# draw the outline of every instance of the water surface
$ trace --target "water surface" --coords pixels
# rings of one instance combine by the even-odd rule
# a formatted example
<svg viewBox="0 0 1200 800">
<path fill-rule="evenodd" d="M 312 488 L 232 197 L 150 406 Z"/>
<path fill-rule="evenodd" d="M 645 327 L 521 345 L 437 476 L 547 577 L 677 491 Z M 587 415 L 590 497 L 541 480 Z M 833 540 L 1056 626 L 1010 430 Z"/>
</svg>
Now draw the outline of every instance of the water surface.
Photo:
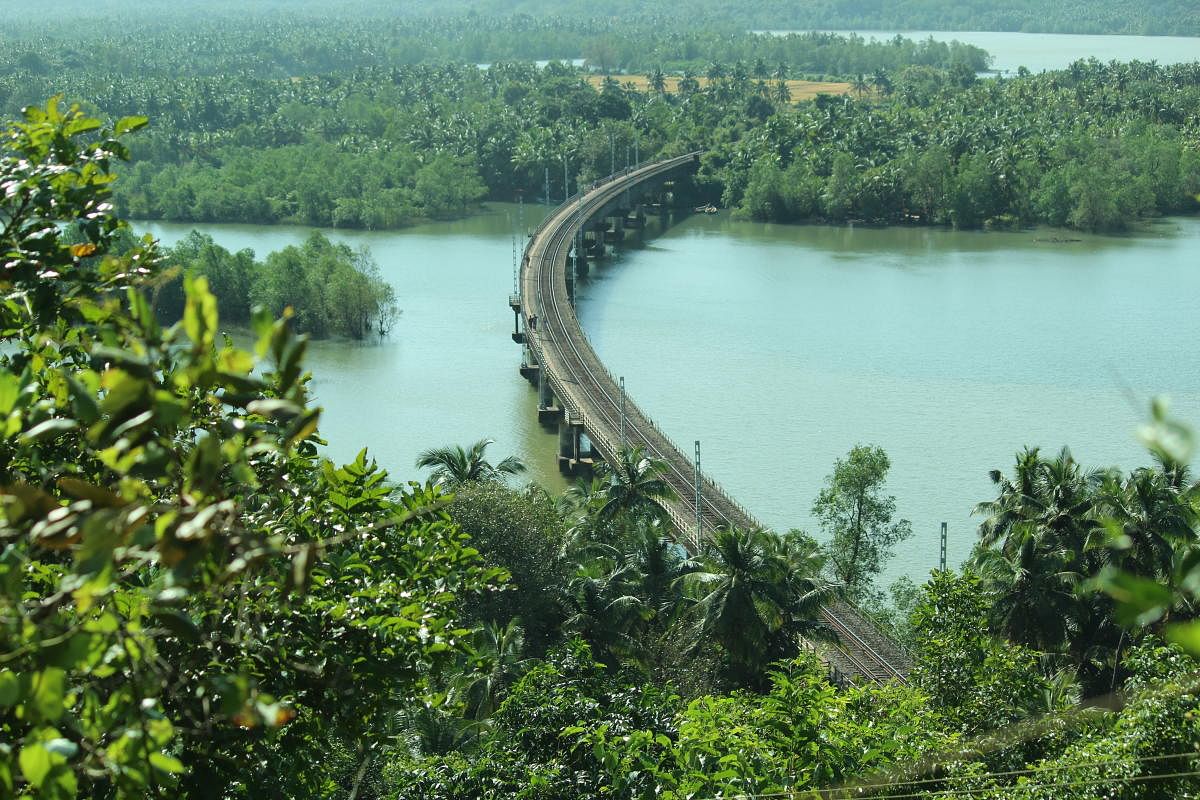
<svg viewBox="0 0 1200 800">
<path fill-rule="evenodd" d="M 898 35 L 918 41 L 930 38 L 940 42 L 957 41 L 982 48 L 993 56 L 992 69 L 1006 74 L 1015 73 L 1021 65 L 1033 72 L 1062 69 L 1081 59 L 1095 58 L 1101 61 L 1156 61 L 1161 64 L 1191 62 L 1200 59 L 1200 37 L 1159 36 L 1055 34 L 1011 32 L 939 31 L 865 31 L 829 31 L 844 35 L 855 34 L 868 39 L 889 40 Z"/>
<path fill-rule="evenodd" d="M 1194 349 L 1200 338 L 1200 219 L 1161 222 L 1145 235 L 1116 238 L 1057 232 L 992 233 L 903 228 L 878 229 L 767 225 L 697 215 L 599 271 L 580 292 L 580 318 L 602 361 L 625 379 L 632 397 L 686 450 L 700 438 L 705 470 L 772 528 L 818 530 L 808 511 L 833 463 L 857 443 L 878 444 L 892 456 L 889 490 L 897 497 L 898 514 L 911 520 L 916 534 L 899 552 L 888 574 L 921 577 L 938 562 L 938 523 L 949 522 L 951 564 L 969 555 L 978 521 L 969 517 L 973 505 L 994 495 L 987 474 L 992 468 L 1011 469 L 1015 452 L 1027 444 L 1053 452 L 1067 444 L 1085 465 L 1133 467 L 1149 462 L 1134 433 L 1155 394 L 1171 394 L 1178 414 L 1200 425 L 1200 367 Z"/>
<path fill-rule="evenodd" d="M 687 452 L 698 437 L 705 469 L 763 521 L 781 530 L 797 526 L 818 533 L 808 511 L 834 461 L 857 443 L 879 444 L 892 456 L 889 489 L 916 531 L 887 572 L 919 579 L 938 561 L 937 524 L 949 522 L 951 563 L 966 557 L 974 540 L 973 504 L 991 496 L 988 469 L 1011 469 L 1014 453 L 1026 443 L 1053 450 L 1068 444 L 1084 464 L 1134 467 L 1148 460 L 1133 434 L 1154 394 L 1169 393 L 1180 415 L 1200 424 L 1200 369 L 1193 349 L 1200 338 L 1200 219 L 1169 220 L 1136 237 L 1094 237 L 1068 233 L 968 233 L 912 228 L 876 229 L 770 225 L 732 221 L 723 216 L 693 216 L 647 244 L 599 267 L 580 289 L 580 318 L 603 361 L 626 380 L 631 394 Z M 518 376 L 519 348 L 510 340 L 514 208 L 498 204 L 478 218 L 382 233 L 327 231 L 334 239 L 368 247 L 397 291 L 404 312 L 391 339 L 381 345 L 331 341 L 314 343 L 309 360 L 331 457 L 347 460 L 365 445 L 398 480 L 420 477 L 412 463 L 423 448 L 492 437 L 494 459 L 515 453 L 531 465 L 530 477 L 555 491 L 565 486 L 555 467 L 556 438 L 536 423 L 536 393 Z M 307 237 L 306 227 L 198 226 L 229 249 L 253 248 L 259 256 Z M 140 226 L 170 244 L 193 226 L 151 223 Z M 530 227 L 540 218 L 541 208 L 525 209 Z"/>
<path fill-rule="evenodd" d="M 369 247 L 385 278 L 395 287 L 402 314 L 389 339 L 382 342 L 318 341 L 311 344 L 307 363 L 313 374 L 314 401 L 324 408 L 320 431 L 330 443 L 328 456 L 341 461 L 352 459 L 363 445 L 398 481 L 420 478 L 413 463 L 422 449 L 449 444 L 466 445 L 485 437 L 497 440 L 488 451 L 493 463 L 507 455 L 518 455 L 531 467 L 527 478 L 557 491 L 565 485 L 556 470 L 556 436 L 538 425 L 536 392 L 519 377 L 520 348 L 511 341 L 512 315 L 506 304 L 512 289 L 512 239 L 516 224 L 516 206 L 492 203 L 490 212 L 464 220 L 423 225 L 397 232 L 323 231 L 336 241 Z M 313 229 L 296 226 L 206 225 L 143 222 L 136 225 L 170 245 L 196 227 L 230 250 L 251 248 L 261 260 L 267 253 L 304 240 Z M 522 214 L 531 227 L 540 221 L 544 208 L 526 206 Z"/>
</svg>

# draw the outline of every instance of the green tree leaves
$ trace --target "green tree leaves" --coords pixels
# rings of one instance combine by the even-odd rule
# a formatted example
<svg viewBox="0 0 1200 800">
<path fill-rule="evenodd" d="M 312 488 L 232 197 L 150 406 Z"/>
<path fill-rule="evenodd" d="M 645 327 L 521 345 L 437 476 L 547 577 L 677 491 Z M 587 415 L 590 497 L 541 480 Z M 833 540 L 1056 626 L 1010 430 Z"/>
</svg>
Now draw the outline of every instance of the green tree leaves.
<svg viewBox="0 0 1200 800">
<path fill-rule="evenodd" d="M 442 511 L 448 500 L 437 489 L 415 485 L 394 494 L 366 454 L 338 469 L 317 455 L 319 410 L 308 407 L 303 338 L 265 311 L 254 313 L 255 354 L 221 341 L 218 302 L 204 277 L 185 279 L 180 322 L 164 329 L 153 316 L 150 297 L 163 273 L 160 256 L 148 241 L 129 248 L 123 224 L 111 214 L 109 161 L 124 154 L 120 142 L 74 110 L 64 112 L 53 102 L 10 130 L 0 153 L 0 175 L 11 190 L 0 196 L 1 249 L 10 266 L 0 300 L 6 346 L 0 356 L 0 767 L 5 796 L 211 796 L 236 792 L 311 795 L 328 780 L 322 759 L 348 741 L 360 752 L 379 728 L 470 636 L 456 621 L 459 600 L 497 580 Z M 127 133 L 143 124 L 133 119 L 120 126 Z"/>
<path fill-rule="evenodd" d="M 830 539 L 824 549 L 831 572 L 846 588 L 851 597 L 864 597 L 870 593 L 875 575 L 879 574 L 895 545 L 911 536 L 911 526 L 907 520 L 895 520 L 895 497 L 883 494 L 890 461 L 882 448 L 860 445 L 853 448 L 845 459 L 839 459 L 813 505 L 813 514 L 821 523 Z"/>
</svg>

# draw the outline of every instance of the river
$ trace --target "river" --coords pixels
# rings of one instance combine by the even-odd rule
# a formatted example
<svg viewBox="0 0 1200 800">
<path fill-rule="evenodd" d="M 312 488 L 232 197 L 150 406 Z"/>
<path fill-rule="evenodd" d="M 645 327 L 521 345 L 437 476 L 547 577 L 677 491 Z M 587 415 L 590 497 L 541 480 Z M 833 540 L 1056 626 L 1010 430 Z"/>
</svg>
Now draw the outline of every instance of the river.
<svg viewBox="0 0 1200 800">
<path fill-rule="evenodd" d="M 951 564 L 967 556 L 974 541 L 971 507 L 992 494 L 986 471 L 1011 468 L 1015 451 L 1028 444 L 1054 451 L 1066 443 L 1085 465 L 1133 467 L 1148 461 L 1134 434 L 1153 394 L 1168 393 L 1181 416 L 1200 423 L 1200 367 L 1193 352 L 1200 335 L 1200 219 L 1169 219 L 1134 237 L 1098 237 L 1050 232 L 998 233 L 766 225 L 698 214 L 599 268 L 579 289 L 579 313 L 585 329 L 613 373 L 625 376 L 631 395 L 680 444 L 700 439 L 705 470 L 769 525 L 815 529 L 807 511 L 835 460 L 856 443 L 879 444 L 893 459 L 888 488 L 916 531 L 889 566 L 887 576 L 923 577 L 938 560 L 938 523 L 949 522 Z M 493 437 L 493 458 L 515 453 L 530 462 L 532 478 L 557 491 L 564 484 L 554 471 L 555 438 L 536 423 L 534 391 L 519 377 L 506 298 L 512 289 L 512 207 L 496 204 L 492 214 L 389 233 L 329 232 L 337 240 L 367 245 L 397 290 L 404 312 L 392 340 L 379 344 L 315 342 L 310 360 L 332 457 L 348 459 L 364 444 L 399 480 L 414 477 L 413 462 L 421 448 Z M 304 228 L 200 225 L 228 248 L 252 247 L 259 255 L 304 238 Z M 152 223 L 140 226 L 169 244 L 194 226 Z"/>
<path fill-rule="evenodd" d="M 993 56 L 992 69 L 1003 74 L 1014 74 L 1022 65 L 1033 72 L 1062 69 L 1077 60 L 1095 58 L 1103 62 L 1140 60 L 1169 64 L 1200 60 L 1200 37 L 1162 36 L 1051 34 L 1014 32 L 868 31 L 829 31 L 844 35 L 854 34 L 868 39 L 889 40 L 898 35 L 918 41 L 932 38 L 937 41 L 948 42 L 955 40 L 982 48 Z M 771 31 L 782 35 L 789 31 Z"/>
</svg>

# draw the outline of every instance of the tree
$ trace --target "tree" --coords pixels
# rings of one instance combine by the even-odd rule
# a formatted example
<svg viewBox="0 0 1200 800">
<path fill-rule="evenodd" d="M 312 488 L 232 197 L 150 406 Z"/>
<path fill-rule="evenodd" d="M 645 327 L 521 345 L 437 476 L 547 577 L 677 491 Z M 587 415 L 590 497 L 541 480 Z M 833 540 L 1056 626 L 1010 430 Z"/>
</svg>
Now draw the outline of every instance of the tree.
<svg viewBox="0 0 1200 800">
<path fill-rule="evenodd" d="M 950 719 L 953 727 L 965 732 L 995 729 L 1029 714 L 1039 708 L 1043 687 L 1035 653 L 1021 646 L 996 639 L 989 631 L 988 622 L 990 599 L 978 576 L 937 571 L 923 589 L 912 617 L 915 643 L 912 682 L 930 695 L 933 707 Z"/>
<path fill-rule="evenodd" d="M 890 77 L 885 69 L 880 68 L 875 70 L 871 80 L 874 87 L 881 95 L 886 97 L 891 95 L 894 87 Z"/>
<path fill-rule="evenodd" d="M 666 463 L 646 456 L 640 445 L 620 449 L 616 463 L 605 468 L 602 477 L 605 483 L 603 498 L 596 512 L 599 521 L 610 521 L 621 515 L 633 515 L 660 518 L 666 514 L 660 503 L 674 498 L 674 492 L 666 481 L 661 477 L 667 468 Z"/>
<path fill-rule="evenodd" d="M 485 457 L 486 448 L 495 442 L 491 439 L 481 439 L 465 450 L 460 446 L 450 446 L 430 449 L 422 452 L 416 462 L 417 468 L 433 470 L 432 477 L 438 483 L 451 486 L 472 482 L 499 481 L 508 476 L 519 475 L 526 470 L 524 463 L 516 456 L 507 456 L 494 466 Z"/>
<path fill-rule="evenodd" d="M 791 102 L 792 97 L 790 88 L 785 80 L 778 80 L 774 85 L 772 93 L 772 98 L 781 105 L 785 105 Z"/>
<path fill-rule="evenodd" d="M 654 613 L 634 591 L 638 584 L 637 570 L 614 553 L 616 557 L 595 559 L 585 566 L 580 567 L 563 592 L 563 602 L 566 612 L 562 627 L 564 633 L 578 637 L 587 643 L 600 661 L 613 666 L 624 660 L 638 660 L 640 655 L 636 636 Z"/>
<path fill-rule="evenodd" d="M 656 93 L 660 95 L 664 94 L 666 90 L 666 81 L 665 76 L 661 67 L 656 67 L 648 77 L 649 87 Z"/>
<path fill-rule="evenodd" d="M 464 603 L 464 611 L 471 619 L 500 626 L 520 621 L 528 654 L 538 657 L 557 636 L 562 613 L 557 594 L 574 572 L 574 564 L 563 559 L 565 525 L 552 500 L 541 493 L 517 490 L 497 481 L 475 481 L 457 484 L 448 512 L 452 520 L 466 533 L 486 564 L 505 571 L 510 577 L 503 589 L 478 593 Z"/>
<path fill-rule="evenodd" d="M 465 715 L 472 719 L 484 719 L 493 714 L 507 689 L 533 664 L 524 657 L 524 631 L 515 619 L 504 625 L 485 624 L 476 634 L 469 660 L 469 667 L 455 681 L 455 693 L 465 705 Z"/>
<path fill-rule="evenodd" d="M 905 519 L 895 520 L 895 497 L 883 493 L 890 460 L 880 447 L 859 445 L 853 448 L 845 459 L 839 459 L 812 507 L 812 513 L 820 521 L 828 539 L 825 548 L 832 574 L 841 583 L 852 598 L 862 598 L 872 591 L 874 578 L 881 572 L 895 545 L 911 536 L 911 524 Z"/>
<path fill-rule="evenodd" d="M 859 180 L 858 169 L 853 156 L 846 152 L 838 152 L 833 158 L 831 173 L 822 196 L 823 207 L 826 215 L 833 221 L 845 221 L 853 212 L 859 192 Z"/>
<path fill-rule="evenodd" d="M 797 635 L 821 635 L 814 621 L 821 604 L 833 597 L 834 587 L 814 574 L 804 574 L 788 557 L 804 551 L 790 547 L 771 531 L 732 529 L 719 530 L 701 554 L 683 566 L 684 573 L 679 579 L 688 603 L 680 618 L 694 650 L 709 639 L 718 642 L 728 656 L 734 680 L 745 685 L 758 679 L 768 661 L 794 654 Z"/>
<path fill-rule="evenodd" d="M 253 315 L 254 354 L 221 341 L 218 304 L 203 277 L 185 280 L 182 323 L 163 328 L 154 315 L 150 295 L 164 276 L 162 258 L 150 241 L 122 253 L 116 246 L 127 226 L 111 212 L 112 166 L 128 155 L 122 137 L 145 124 L 145 118 L 123 118 L 111 129 L 53 100 L 7 131 L 0 148 L 0 242 L 7 264 L 0 318 L 6 345 L 0 357 L 0 401 L 7 423 L 0 441 L 0 741 L 0 783 L 7 793 L 30 797 L 311 796 L 327 793 L 331 774 L 348 765 L 361 774 L 378 755 L 378 731 L 428 685 L 428 676 L 463 648 L 457 601 L 496 582 L 442 511 L 448 500 L 435 487 L 413 485 L 395 496 L 365 452 L 340 468 L 318 456 L 318 411 L 307 407 L 306 340 L 261 309 Z M 68 244 L 62 237 L 72 225 L 85 239 Z"/>
<path fill-rule="evenodd" d="M 973 561 L 994 599 L 991 618 L 993 626 L 1014 641 L 1046 652 L 1060 652 L 1088 626 L 1089 606 L 1078 594 L 1079 583 L 1092 571 L 1085 562 L 1085 549 L 1093 527 L 1094 489 L 1102 479 L 1100 474 L 1084 474 L 1065 447 L 1055 459 L 1042 459 L 1038 448 L 1027 448 L 1018 455 L 1012 479 L 995 470 L 990 477 L 1000 489 L 996 500 L 978 504 L 974 512 L 986 516 L 980 527 L 980 548 Z"/>
<path fill-rule="evenodd" d="M 853 80 L 851 86 L 852 90 L 861 98 L 865 97 L 870 89 L 870 85 L 862 73 L 858 73 Z"/>
</svg>

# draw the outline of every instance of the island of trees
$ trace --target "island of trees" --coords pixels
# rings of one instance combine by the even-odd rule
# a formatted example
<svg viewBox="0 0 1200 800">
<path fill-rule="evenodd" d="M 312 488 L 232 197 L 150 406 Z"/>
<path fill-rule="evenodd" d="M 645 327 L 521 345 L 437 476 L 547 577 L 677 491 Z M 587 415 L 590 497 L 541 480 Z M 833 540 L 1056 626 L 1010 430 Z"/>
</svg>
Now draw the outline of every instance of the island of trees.
<svg viewBox="0 0 1200 800">
<path fill-rule="evenodd" d="M 206 277 L 186 277 L 180 321 L 161 323 L 153 301 L 169 267 L 152 240 L 129 245 L 126 223 L 112 209 L 113 172 L 145 117 L 123 117 L 110 125 L 50 102 L 7 129 L 0 148 L 1 355 L 0 362 L 0 783 L 5 795 L 27 798 L 122 797 L 546 798 L 883 797 L 1063 798 L 1188 796 L 1200 791 L 1200 621 L 1200 486 L 1189 471 L 1195 436 L 1158 404 L 1142 433 L 1155 465 L 1128 473 L 1086 470 L 1069 455 L 1022 451 L 983 501 L 977 551 L 961 569 L 935 572 L 923 586 L 895 592 L 889 619 L 915 660 L 907 683 L 834 683 L 817 655 L 828 636 L 813 611 L 834 593 L 872 603 L 874 574 L 907 530 L 886 490 L 887 454 L 863 444 L 834 465 L 813 507 L 830 543 L 822 547 L 804 533 L 725 529 L 694 554 L 681 550 L 659 508 L 662 466 L 635 449 L 559 497 L 516 484 L 519 461 L 489 461 L 488 443 L 433 448 L 420 457 L 427 481 L 393 484 L 364 451 L 342 466 L 323 458 L 318 409 L 309 407 L 304 337 L 261 305 L 249 313 L 255 344 L 245 351 L 223 336 L 222 308 Z M 316 239 L 303 249 L 351 257 Z"/>
</svg>

